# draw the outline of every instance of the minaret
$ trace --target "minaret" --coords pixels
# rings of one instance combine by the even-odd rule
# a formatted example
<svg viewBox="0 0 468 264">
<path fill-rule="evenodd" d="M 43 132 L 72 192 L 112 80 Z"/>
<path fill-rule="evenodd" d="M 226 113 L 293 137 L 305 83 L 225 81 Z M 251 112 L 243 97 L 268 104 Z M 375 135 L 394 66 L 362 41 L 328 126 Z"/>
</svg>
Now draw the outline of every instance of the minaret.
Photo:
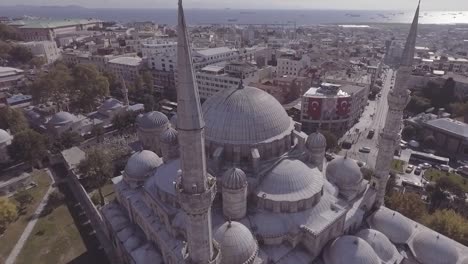
<svg viewBox="0 0 468 264">
<path fill-rule="evenodd" d="M 123 77 L 121 77 L 122 90 L 124 99 L 124 106 L 127 107 L 129 106 L 128 91 L 127 86 L 126 88 L 126 83 Z"/>
<path fill-rule="evenodd" d="M 420 2 L 418 5 L 405 46 L 401 61 L 396 75 L 396 79 L 394 87 L 389 93 L 388 98 L 388 110 L 385 125 L 379 139 L 379 149 L 376 162 L 375 171 L 375 176 L 377 192 L 375 207 L 379 207 L 383 205 L 387 181 L 388 181 L 391 163 L 393 159 L 395 149 L 399 142 L 399 135 L 401 128 L 404 109 L 410 100 L 410 94 L 407 88 L 407 82 L 412 72 L 412 67 L 414 56 L 417 32 Z"/>
<path fill-rule="evenodd" d="M 187 262 L 201 264 L 213 263 L 220 256 L 215 251 L 212 238 L 211 205 L 216 193 L 214 178 L 208 175 L 206 167 L 204 132 L 204 124 L 198 90 L 192 64 L 191 49 L 181 0 L 179 0 L 178 17 L 177 70 L 178 81 L 177 92 L 177 101 L 178 105 L 177 118 L 177 123 L 181 168 L 181 175 L 176 186 L 179 203 L 188 216 L 186 224 L 187 246 Z"/>
</svg>

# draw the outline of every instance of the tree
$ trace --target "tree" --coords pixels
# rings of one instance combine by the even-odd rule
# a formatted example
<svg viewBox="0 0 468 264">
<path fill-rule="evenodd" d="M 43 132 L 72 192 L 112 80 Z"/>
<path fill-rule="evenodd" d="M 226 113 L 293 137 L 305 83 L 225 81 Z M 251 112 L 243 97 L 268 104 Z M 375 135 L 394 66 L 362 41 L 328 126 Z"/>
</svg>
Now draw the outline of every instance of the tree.
<svg viewBox="0 0 468 264">
<path fill-rule="evenodd" d="M 122 111 L 114 116 L 112 120 L 112 123 L 115 129 L 122 131 L 131 128 L 134 124 L 136 120 L 136 115 L 138 114 L 132 111 Z"/>
<path fill-rule="evenodd" d="M 104 135 L 105 131 L 105 129 L 100 125 L 95 125 L 92 130 L 91 133 L 91 134 L 97 138 L 97 141 L 99 144 L 102 140 L 102 136 Z"/>
<path fill-rule="evenodd" d="M 436 145 L 436 140 L 434 136 L 430 135 L 424 138 L 424 142 L 423 142 L 426 147 L 430 148 L 434 148 Z"/>
<path fill-rule="evenodd" d="M 62 106 L 67 98 L 68 98 L 71 91 L 70 85 L 72 81 L 72 78 L 70 70 L 65 64 L 61 63 L 56 63 L 51 70 L 47 73 L 42 73 L 38 78 L 32 85 L 31 93 L 35 102 L 38 103 L 44 103 L 50 100 L 57 104 L 59 110 L 62 110 Z"/>
<path fill-rule="evenodd" d="M 101 149 L 93 148 L 87 154 L 85 159 L 81 161 L 78 167 L 79 172 L 85 177 L 90 187 L 98 188 L 100 199 L 101 205 L 104 205 L 104 197 L 102 193 L 102 188 L 113 175 L 113 168 L 112 161 L 110 157 L 106 152 Z"/>
<path fill-rule="evenodd" d="M 143 83 L 148 91 L 152 91 L 154 86 L 153 77 L 149 69 L 146 69 L 142 71 L 141 75 Z"/>
<path fill-rule="evenodd" d="M 8 107 L 3 107 L 5 108 L 0 108 L 0 129 L 9 129 L 12 134 L 14 135 L 27 129 L 28 129 L 28 124 L 26 119 L 23 113 L 20 109 L 16 109 Z"/>
<path fill-rule="evenodd" d="M 16 205 L 5 198 L 0 198 L 0 233 L 3 233 L 6 229 L 6 227 L 16 219 L 18 215 Z"/>
<path fill-rule="evenodd" d="M 364 179 L 370 181 L 372 178 L 374 174 L 374 171 L 371 169 L 365 167 L 361 167 L 360 169 Z"/>
<path fill-rule="evenodd" d="M 100 73 L 95 65 L 87 64 L 79 64 L 73 69 L 72 74 L 73 79 L 72 88 L 73 94 L 72 99 L 76 107 L 83 110 L 87 112 L 94 110 L 96 102 L 100 99 L 109 94 L 109 83 L 107 78 Z"/>
<path fill-rule="evenodd" d="M 145 94 L 143 98 L 143 102 L 145 111 L 146 112 L 154 111 L 156 107 L 156 103 L 154 99 L 153 95 L 149 94 Z"/>
<path fill-rule="evenodd" d="M 392 193 L 386 202 L 386 205 L 393 210 L 397 211 L 415 221 L 420 221 L 426 215 L 427 211 L 426 207 L 424 203 L 421 199 L 419 195 L 415 193 Z"/>
<path fill-rule="evenodd" d="M 26 63 L 30 61 L 33 57 L 33 55 L 29 49 L 25 47 L 18 45 L 14 46 L 13 46 L 9 53 L 10 56 L 12 60 L 21 63 Z"/>
<path fill-rule="evenodd" d="M 21 40 L 17 33 L 17 31 L 15 28 L 5 24 L 0 23 L 0 40 Z"/>
<path fill-rule="evenodd" d="M 83 140 L 82 136 L 76 132 L 72 131 L 67 131 L 63 133 L 62 133 L 60 137 L 60 142 L 64 149 L 67 149 L 80 144 Z"/>
<path fill-rule="evenodd" d="M 413 139 L 416 134 L 416 128 L 414 126 L 410 125 L 406 126 L 405 126 L 402 131 L 402 135 L 404 139 Z"/>
<path fill-rule="evenodd" d="M 324 131 L 319 131 L 325 136 L 327 145 L 326 149 L 329 150 L 333 150 L 338 147 L 338 140 L 336 136 L 331 132 L 326 130 L 322 130 Z"/>
<path fill-rule="evenodd" d="M 41 162 L 47 153 L 46 144 L 46 138 L 40 134 L 32 130 L 28 129 L 15 135 L 13 139 L 12 144 L 8 146 L 8 152 L 11 158 L 15 160 L 22 160 L 30 164 L 31 167 Z"/>
<path fill-rule="evenodd" d="M 34 198 L 28 191 L 23 189 L 15 193 L 15 194 L 13 197 L 17 203 L 18 203 L 19 207 L 20 214 L 26 207 L 28 205 L 34 200 Z"/>
<path fill-rule="evenodd" d="M 9 43 L 5 42 L 0 40 L 0 58 L 6 59 L 9 58 L 9 52 L 11 51 L 12 47 Z"/>
<path fill-rule="evenodd" d="M 110 94 L 114 97 L 121 97 L 122 95 L 122 85 L 121 83 L 113 73 L 106 71 L 103 74 L 104 77 L 107 78 L 109 84 L 109 88 Z"/>
<path fill-rule="evenodd" d="M 431 107 L 431 100 L 430 100 L 427 98 L 415 95 L 412 95 L 409 103 L 406 108 L 407 111 L 414 113 L 420 113 L 425 111 Z"/>
<path fill-rule="evenodd" d="M 43 66 L 45 63 L 46 65 L 46 59 L 45 61 L 44 57 L 38 56 L 36 56 L 32 58 L 29 62 L 30 66 L 32 67 L 39 68 Z"/>
<path fill-rule="evenodd" d="M 468 220 L 463 217 L 459 214 L 452 210 L 445 210 L 437 210 L 431 215 L 426 216 L 423 220 L 423 223 L 428 227 L 434 230 L 467 246 L 468 246 Z"/>
<path fill-rule="evenodd" d="M 468 114 L 468 103 L 458 102 L 454 102 L 456 103 L 451 103 L 449 106 L 449 108 L 451 112 L 453 117 L 466 116 L 464 115 Z"/>
</svg>

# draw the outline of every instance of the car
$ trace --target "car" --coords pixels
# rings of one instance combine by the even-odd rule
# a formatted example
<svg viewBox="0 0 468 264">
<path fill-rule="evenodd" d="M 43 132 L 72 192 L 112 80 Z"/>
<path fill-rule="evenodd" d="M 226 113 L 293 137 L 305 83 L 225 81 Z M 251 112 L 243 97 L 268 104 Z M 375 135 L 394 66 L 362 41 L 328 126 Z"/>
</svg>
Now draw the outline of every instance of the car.
<svg viewBox="0 0 468 264">
<path fill-rule="evenodd" d="M 432 167 L 432 165 L 428 163 L 421 163 L 423 164 L 419 164 L 419 168 L 420 167 L 423 169 L 428 169 Z"/>
<path fill-rule="evenodd" d="M 442 164 L 444 165 L 440 165 L 439 168 L 441 171 L 449 172 L 450 171 L 450 167 L 448 165 Z"/>
<path fill-rule="evenodd" d="M 359 152 L 366 153 L 370 153 L 371 149 L 368 147 L 363 147 L 359 149 Z"/>
<path fill-rule="evenodd" d="M 371 130 L 370 130 L 367 136 L 368 139 L 372 139 L 375 133 L 375 130 L 373 129 Z"/>
<path fill-rule="evenodd" d="M 408 165 L 405 171 L 407 173 L 411 173 L 413 171 L 414 167 L 413 165 Z"/>
<path fill-rule="evenodd" d="M 417 166 L 414 172 L 415 175 L 420 175 L 422 171 L 422 168 L 418 166 L 418 168 Z"/>
</svg>

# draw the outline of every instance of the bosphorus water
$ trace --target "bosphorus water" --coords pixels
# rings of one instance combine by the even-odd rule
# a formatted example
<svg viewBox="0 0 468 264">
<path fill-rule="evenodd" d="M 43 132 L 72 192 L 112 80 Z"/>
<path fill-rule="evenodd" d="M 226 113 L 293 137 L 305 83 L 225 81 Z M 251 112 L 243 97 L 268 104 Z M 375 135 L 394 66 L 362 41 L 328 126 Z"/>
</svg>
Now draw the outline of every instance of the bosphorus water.
<svg viewBox="0 0 468 264">
<path fill-rule="evenodd" d="M 265 23 L 274 24 L 290 24 L 305 25 L 339 23 L 352 23 L 356 24 L 365 23 L 407 23 L 411 21 L 413 14 L 411 11 L 374 11 L 324 10 L 264 10 L 208 9 L 187 9 L 186 14 L 191 24 L 261 24 Z M 84 8 L 75 6 L 65 7 L 53 7 L 47 6 L 43 7 L 33 6 L 0 6 L 0 16 L 19 17 L 26 15 L 44 18 L 64 19 L 71 18 L 97 18 L 106 21 L 117 21 L 121 22 L 138 21 L 153 21 L 160 24 L 176 24 L 176 12 L 172 9 L 154 9 Z M 468 24 L 468 11 L 422 11 L 420 15 L 420 24 Z"/>
</svg>

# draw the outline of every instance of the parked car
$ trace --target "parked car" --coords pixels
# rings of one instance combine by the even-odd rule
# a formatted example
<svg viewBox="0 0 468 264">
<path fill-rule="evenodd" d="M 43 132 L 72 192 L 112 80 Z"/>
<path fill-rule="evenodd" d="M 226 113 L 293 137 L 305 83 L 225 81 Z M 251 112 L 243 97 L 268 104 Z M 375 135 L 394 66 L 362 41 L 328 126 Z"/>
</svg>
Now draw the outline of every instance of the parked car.
<svg viewBox="0 0 468 264">
<path fill-rule="evenodd" d="M 421 163 L 423 164 L 419 164 L 419 168 L 420 167 L 423 169 L 428 169 L 432 167 L 432 165 L 428 163 Z"/>
<path fill-rule="evenodd" d="M 405 171 L 407 173 L 411 173 L 413 171 L 414 167 L 413 165 L 408 165 Z"/>
<path fill-rule="evenodd" d="M 442 164 L 444 165 L 440 165 L 439 168 L 441 171 L 449 172 L 450 171 L 450 167 L 448 165 Z"/>
<path fill-rule="evenodd" d="M 359 152 L 366 153 L 370 153 L 371 149 L 368 147 L 363 147 L 359 149 Z"/>
<path fill-rule="evenodd" d="M 375 133 L 375 130 L 373 129 L 371 129 L 368 134 L 367 137 L 368 139 L 372 139 Z"/>
<path fill-rule="evenodd" d="M 418 168 L 417 166 L 414 172 L 415 175 L 420 175 L 422 171 L 422 168 L 418 166 Z"/>
</svg>

